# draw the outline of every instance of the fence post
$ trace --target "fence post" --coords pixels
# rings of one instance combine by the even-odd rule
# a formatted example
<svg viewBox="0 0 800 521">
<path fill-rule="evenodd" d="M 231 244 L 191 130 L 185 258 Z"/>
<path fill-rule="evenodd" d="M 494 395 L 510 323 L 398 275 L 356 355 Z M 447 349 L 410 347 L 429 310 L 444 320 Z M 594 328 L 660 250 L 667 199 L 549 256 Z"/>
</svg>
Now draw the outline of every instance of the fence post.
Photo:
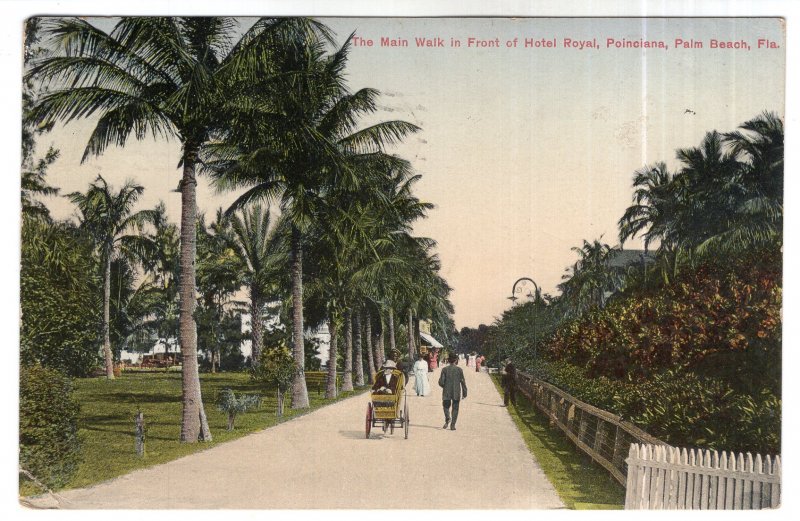
<svg viewBox="0 0 800 521">
<path fill-rule="evenodd" d="M 138 411 L 135 417 L 135 446 L 136 454 L 140 457 L 144 457 L 145 443 L 145 432 L 144 417 L 142 412 Z"/>
<path fill-rule="evenodd" d="M 638 506 L 636 501 L 638 497 L 637 490 L 637 484 L 639 480 L 638 472 L 640 468 L 638 464 L 639 452 L 637 444 L 631 444 L 630 446 L 628 458 L 626 461 L 628 466 L 626 485 L 626 496 L 624 508 L 627 510 L 636 509 Z"/>
<path fill-rule="evenodd" d="M 623 444 L 619 425 L 615 425 L 614 442 L 612 457 L 612 463 L 615 467 L 624 468 L 622 465 L 618 465 L 618 460 L 622 457 L 621 453 Z"/>
<path fill-rule="evenodd" d="M 601 450 L 606 437 L 606 422 L 598 418 L 597 421 L 597 425 L 595 433 L 595 437 L 593 445 L 593 451 L 599 455 L 602 455 Z"/>
</svg>

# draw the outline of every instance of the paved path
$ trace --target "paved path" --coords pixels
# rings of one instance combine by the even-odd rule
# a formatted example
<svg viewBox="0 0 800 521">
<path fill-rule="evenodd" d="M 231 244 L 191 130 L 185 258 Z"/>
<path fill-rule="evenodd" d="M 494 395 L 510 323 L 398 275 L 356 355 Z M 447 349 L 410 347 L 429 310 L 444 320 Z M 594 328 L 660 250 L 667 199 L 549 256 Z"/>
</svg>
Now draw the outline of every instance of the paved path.
<svg viewBox="0 0 800 521">
<path fill-rule="evenodd" d="M 464 370 L 470 395 L 462 403 L 456 431 L 442 429 L 441 391 L 437 384 L 439 371 L 430 374 L 432 395 L 418 398 L 409 387 L 410 431 L 407 441 L 399 428 L 391 435 L 373 427 L 370 439 L 365 439 L 364 425 L 368 394 L 354 397 L 246 437 L 161 465 L 137 471 L 90 488 L 66 491 L 62 495 L 68 502 L 61 507 L 87 509 L 150 508 L 361 509 L 423 508 L 428 509 L 529 509 L 564 508 L 555 491 L 530 454 L 487 374 Z"/>
</svg>

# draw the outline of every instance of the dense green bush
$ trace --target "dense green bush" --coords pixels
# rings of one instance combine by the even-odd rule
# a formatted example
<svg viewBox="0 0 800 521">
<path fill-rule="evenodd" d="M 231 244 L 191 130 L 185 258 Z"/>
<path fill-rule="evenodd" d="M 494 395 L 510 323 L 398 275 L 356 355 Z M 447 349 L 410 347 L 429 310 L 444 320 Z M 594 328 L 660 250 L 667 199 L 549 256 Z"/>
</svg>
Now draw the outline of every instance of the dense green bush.
<svg viewBox="0 0 800 521">
<path fill-rule="evenodd" d="M 79 406 L 72 398 L 72 385 L 70 379 L 58 371 L 37 365 L 22 368 L 20 375 L 20 465 L 45 485 L 51 488 L 57 488 L 66 484 L 77 469 L 80 459 L 80 441 L 78 437 L 77 421 Z"/>
<path fill-rule="evenodd" d="M 539 360 L 528 365 L 524 370 L 545 381 L 565 391 L 580 400 L 600 408 L 612 411 L 617 403 L 617 397 L 625 392 L 625 385 L 621 382 L 604 377 L 592 378 L 588 377 L 586 369 L 561 361 L 549 361 Z"/>
<path fill-rule="evenodd" d="M 668 371 L 636 384 L 627 386 L 615 398 L 616 403 L 612 409 L 634 423 L 644 428 L 647 432 L 676 446 L 696 446 L 712 449 L 770 454 L 780 454 L 780 424 L 781 406 L 780 399 L 766 389 L 753 396 L 735 392 L 729 384 L 722 379 L 702 377 L 692 373 L 680 374 L 674 371 Z"/>
<path fill-rule="evenodd" d="M 91 242 L 72 226 L 64 223 L 49 223 L 24 218 L 22 230 L 20 303 L 21 307 L 20 360 L 23 365 L 39 364 L 60 370 L 71 376 L 87 376 L 99 362 L 101 316 L 101 285 Z"/>
<path fill-rule="evenodd" d="M 727 266 L 707 264 L 690 273 L 686 273 L 675 283 L 644 294 L 629 295 L 562 326 L 538 349 L 547 359 L 564 361 L 587 368 L 589 378 L 603 376 L 616 379 L 643 380 L 667 370 L 678 369 L 724 380 L 738 392 L 753 394 L 766 387 L 775 395 L 780 395 L 781 359 L 781 260 L 778 251 L 760 255 L 758 261 L 747 257 Z"/>
<path fill-rule="evenodd" d="M 603 376 L 590 378 L 586 369 L 568 363 L 539 360 L 526 368 L 531 374 L 560 388 L 580 400 L 618 415 L 656 437 L 676 446 L 687 446 L 768 454 L 780 454 L 781 400 L 766 388 L 754 395 L 737 392 L 723 379 L 700 376 L 696 374 L 670 371 L 654 375 L 649 379 L 634 382 L 611 379 Z"/>
<path fill-rule="evenodd" d="M 514 357 L 518 367 L 560 387 L 581 400 L 624 417 L 653 435 L 673 444 L 776 454 L 780 452 L 781 388 L 781 259 L 778 252 L 762 253 L 757 257 L 749 256 L 729 261 L 727 266 L 706 263 L 667 286 L 632 292 L 559 327 L 538 347 L 537 354 L 530 348 L 518 351 Z"/>
</svg>

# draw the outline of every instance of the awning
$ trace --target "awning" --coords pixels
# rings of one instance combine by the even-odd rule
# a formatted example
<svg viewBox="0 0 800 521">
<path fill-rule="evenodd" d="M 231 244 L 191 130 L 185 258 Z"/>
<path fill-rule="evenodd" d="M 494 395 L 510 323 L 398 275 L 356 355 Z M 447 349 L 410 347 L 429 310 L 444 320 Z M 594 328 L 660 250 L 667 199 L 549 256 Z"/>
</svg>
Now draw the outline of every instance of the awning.
<svg viewBox="0 0 800 521">
<path fill-rule="evenodd" d="M 444 346 L 438 342 L 435 338 L 428 334 L 423 332 L 420 332 L 420 337 L 433 347 L 437 348 L 441 348 Z"/>
</svg>

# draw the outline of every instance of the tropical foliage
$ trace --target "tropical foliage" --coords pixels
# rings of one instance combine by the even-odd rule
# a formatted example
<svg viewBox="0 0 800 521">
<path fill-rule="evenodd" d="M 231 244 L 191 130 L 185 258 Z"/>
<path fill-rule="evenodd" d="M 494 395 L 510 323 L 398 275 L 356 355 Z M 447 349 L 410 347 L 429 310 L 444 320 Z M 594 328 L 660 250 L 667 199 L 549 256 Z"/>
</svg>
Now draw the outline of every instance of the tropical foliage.
<svg viewBox="0 0 800 521">
<path fill-rule="evenodd" d="M 485 335 L 483 351 L 512 357 L 518 365 L 569 391 L 581 399 L 624 416 L 670 443 L 745 451 L 780 453 L 783 165 L 783 123 L 775 114 L 765 113 L 742 124 L 739 130 L 727 133 L 709 132 L 698 147 L 677 150 L 679 168 L 672 173 L 662 161 L 633 173 L 633 202 L 619 221 L 620 241 L 641 235 L 646 249 L 656 251 L 630 267 L 614 261 L 621 251 L 595 240 L 573 249 L 580 257 L 559 287 L 561 294 L 553 298 L 540 298 L 505 312 Z"/>
<path fill-rule="evenodd" d="M 101 336 L 102 284 L 92 241 L 74 226 L 67 223 L 49 223 L 34 219 L 23 219 L 20 285 L 21 324 L 20 335 L 20 358 L 22 365 L 40 364 L 45 367 L 62 371 L 72 376 L 85 376 L 91 373 L 99 360 L 98 354 Z"/>
<path fill-rule="evenodd" d="M 153 217 L 151 211 L 143 210 L 133 213 L 133 208 L 145 188 L 128 181 L 116 194 L 101 175 L 97 179 L 85 193 L 75 192 L 67 196 L 77 207 L 81 214 L 81 226 L 94 241 L 101 261 L 103 285 L 103 351 L 107 378 L 113 379 L 113 357 L 110 339 L 111 322 L 110 316 L 112 261 L 123 258 L 130 263 L 146 259 L 151 249 L 152 241 L 141 233 L 143 228 Z"/>
<path fill-rule="evenodd" d="M 78 377 L 93 372 L 101 346 L 109 379 L 122 350 L 147 352 L 155 346 L 181 352 L 183 386 L 181 441 L 210 440 L 197 371 L 243 368 L 242 340 L 251 339 L 251 369 L 260 371 L 264 350 L 285 341 L 291 347 L 291 364 L 277 364 L 292 371 L 292 407 L 308 407 L 304 367 L 317 368 L 316 346 L 306 335 L 327 324 L 332 334 L 329 390 L 336 395 L 337 330 L 348 329 L 356 347 L 346 356 L 351 383 L 360 385 L 384 362 L 384 339 L 393 347 L 400 336 L 412 352 L 420 318 L 429 320 L 445 339 L 454 330 L 448 285 L 440 276 L 434 240 L 412 236 L 412 225 L 434 206 L 414 196 L 415 175 L 409 163 L 388 150 L 419 128 L 404 121 L 373 122 L 380 94 L 370 87 L 351 92 L 345 80 L 350 38 L 338 47 L 328 27 L 308 18 L 259 19 L 241 32 L 235 19 L 220 17 L 167 18 L 135 17 L 119 19 L 108 33 L 83 18 L 34 19 L 29 37 L 43 49 L 28 56 L 25 129 L 26 159 L 23 176 L 23 363 L 59 367 Z M 31 157 L 35 134 L 83 118 L 94 126 L 82 159 L 149 137 L 174 140 L 180 145 L 180 223 L 170 223 L 165 204 L 141 208 L 142 187 L 132 180 L 116 191 L 100 176 L 84 192 L 68 195 L 79 211 L 80 225 L 51 221 L 45 198 L 57 194 L 46 182 L 47 167 L 59 158 L 55 150 L 36 163 Z M 208 172 L 218 190 L 237 190 L 235 203 L 209 223 L 196 207 L 196 175 Z M 274 371 L 276 353 L 268 349 L 264 371 Z M 245 315 L 250 315 L 250 332 L 241 333 Z"/>
<path fill-rule="evenodd" d="M 217 405 L 218 409 L 226 413 L 228 417 L 228 425 L 227 430 L 232 431 L 235 427 L 235 420 L 237 415 L 252 409 L 260 407 L 261 403 L 261 396 L 256 394 L 241 394 L 237 397 L 235 393 L 229 388 L 225 388 L 219 392 Z"/>
</svg>

